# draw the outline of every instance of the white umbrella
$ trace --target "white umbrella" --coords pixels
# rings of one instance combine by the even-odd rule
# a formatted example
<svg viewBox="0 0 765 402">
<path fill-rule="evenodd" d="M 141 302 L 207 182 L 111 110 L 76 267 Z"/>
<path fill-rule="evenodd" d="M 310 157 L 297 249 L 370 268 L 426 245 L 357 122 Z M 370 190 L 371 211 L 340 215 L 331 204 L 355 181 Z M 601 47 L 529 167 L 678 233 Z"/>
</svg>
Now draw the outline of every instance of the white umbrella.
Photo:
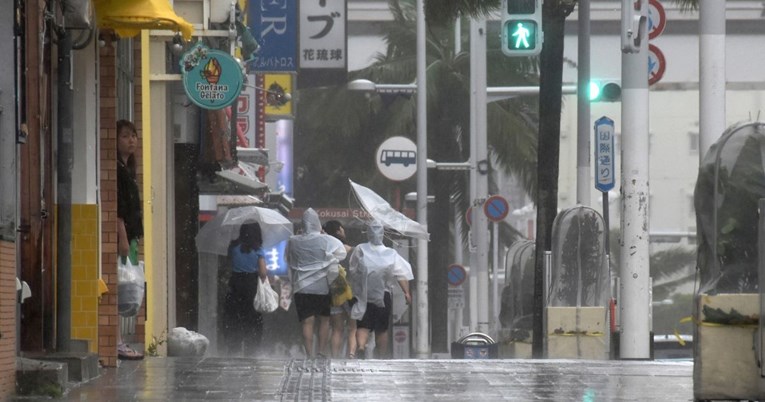
<svg viewBox="0 0 765 402">
<path fill-rule="evenodd" d="M 230 242 L 238 238 L 241 225 L 247 223 L 259 223 L 263 238 L 263 248 L 270 248 L 287 239 L 292 235 L 292 223 L 277 211 L 271 209 L 253 206 L 245 206 L 231 209 L 222 214 L 218 214 L 215 218 L 204 225 L 199 231 L 195 239 L 198 253 L 211 253 L 221 255 L 227 255 Z"/>
<path fill-rule="evenodd" d="M 405 236 L 429 240 L 429 234 L 422 225 L 392 208 L 389 203 L 369 188 L 360 185 L 349 180 L 352 189 L 364 210 L 368 213 L 375 219 L 381 222 L 385 228 L 393 230 Z"/>
</svg>

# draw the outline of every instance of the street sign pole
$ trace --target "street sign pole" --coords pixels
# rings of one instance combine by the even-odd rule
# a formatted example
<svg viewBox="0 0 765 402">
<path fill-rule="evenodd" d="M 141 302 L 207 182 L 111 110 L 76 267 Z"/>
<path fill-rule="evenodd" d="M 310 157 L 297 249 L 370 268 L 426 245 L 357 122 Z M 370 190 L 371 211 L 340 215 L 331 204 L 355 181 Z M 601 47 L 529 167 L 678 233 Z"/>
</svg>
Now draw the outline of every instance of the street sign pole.
<svg viewBox="0 0 765 402">
<path fill-rule="evenodd" d="M 605 247 L 607 258 L 610 258 L 609 231 L 610 231 L 609 214 L 609 207 L 608 192 L 614 188 L 615 184 L 615 157 L 614 142 L 615 126 L 613 120 L 605 116 L 595 121 L 594 128 L 594 135 L 595 153 L 594 157 L 595 175 L 596 181 L 594 187 L 602 193 L 603 214 L 605 229 Z"/>
<path fill-rule="evenodd" d="M 699 31 L 699 94 L 700 98 L 699 113 L 699 155 L 700 161 L 714 142 L 718 139 L 725 129 L 726 111 L 726 8 L 727 2 L 716 0 L 699 0 Z"/>
</svg>

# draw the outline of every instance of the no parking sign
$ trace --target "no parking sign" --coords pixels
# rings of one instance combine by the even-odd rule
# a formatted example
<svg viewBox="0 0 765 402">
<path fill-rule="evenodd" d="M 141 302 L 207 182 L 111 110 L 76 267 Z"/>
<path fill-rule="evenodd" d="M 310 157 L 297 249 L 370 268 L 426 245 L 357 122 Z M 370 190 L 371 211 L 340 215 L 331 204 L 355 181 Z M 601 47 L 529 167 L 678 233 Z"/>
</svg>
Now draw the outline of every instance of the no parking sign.
<svg viewBox="0 0 765 402">
<path fill-rule="evenodd" d="M 509 204 L 505 198 L 499 195 L 493 195 L 488 198 L 484 204 L 484 212 L 488 219 L 493 222 L 500 222 L 508 215 L 509 211 Z"/>
</svg>

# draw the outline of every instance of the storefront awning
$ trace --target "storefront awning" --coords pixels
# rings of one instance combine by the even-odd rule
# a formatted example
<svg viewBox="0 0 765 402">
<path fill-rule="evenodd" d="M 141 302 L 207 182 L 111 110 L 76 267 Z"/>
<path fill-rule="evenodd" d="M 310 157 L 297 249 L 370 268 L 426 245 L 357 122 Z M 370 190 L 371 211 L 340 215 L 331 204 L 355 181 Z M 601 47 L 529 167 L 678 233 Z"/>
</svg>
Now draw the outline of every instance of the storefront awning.
<svg viewBox="0 0 765 402">
<path fill-rule="evenodd" d="M 96 13 L 97 22 L 99 29 L 112 28 L 120 37 L 130 37 L 138 35 L 142 29 L 165 29 L 180 32 L 185 40 L 190 40 L 194 29 L 191 24 L 176 14 L 167 0 L 93 0 Z"/>
</svg>

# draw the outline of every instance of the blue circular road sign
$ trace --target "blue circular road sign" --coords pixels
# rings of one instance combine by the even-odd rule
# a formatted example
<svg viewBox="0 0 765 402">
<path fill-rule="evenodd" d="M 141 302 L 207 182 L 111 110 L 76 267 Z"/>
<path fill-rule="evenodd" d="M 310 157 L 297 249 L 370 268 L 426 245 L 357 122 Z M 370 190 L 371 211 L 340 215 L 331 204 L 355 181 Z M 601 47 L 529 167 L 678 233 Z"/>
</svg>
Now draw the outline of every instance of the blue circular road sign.
<svg viewBox="0 0 765 402">
<path fill-rule="evenodd" d="M 488 219 L 493 222 L 500 222 L 508 215 L 509 211 L 509 204 L 505 198 L 498 195 L 494 195 L 489 197 L 484 204 L 484 212 Z"/>
<path fill-rule="evenodd" d="M 465 268 L 461 265 L 457 264 L 453 264 L 448 267 L 447 274 L 447 279 L 449 284 L 453 286 L 458 286 L 462 284 L 465 280 L 467 275 Z"/>
</svg>

